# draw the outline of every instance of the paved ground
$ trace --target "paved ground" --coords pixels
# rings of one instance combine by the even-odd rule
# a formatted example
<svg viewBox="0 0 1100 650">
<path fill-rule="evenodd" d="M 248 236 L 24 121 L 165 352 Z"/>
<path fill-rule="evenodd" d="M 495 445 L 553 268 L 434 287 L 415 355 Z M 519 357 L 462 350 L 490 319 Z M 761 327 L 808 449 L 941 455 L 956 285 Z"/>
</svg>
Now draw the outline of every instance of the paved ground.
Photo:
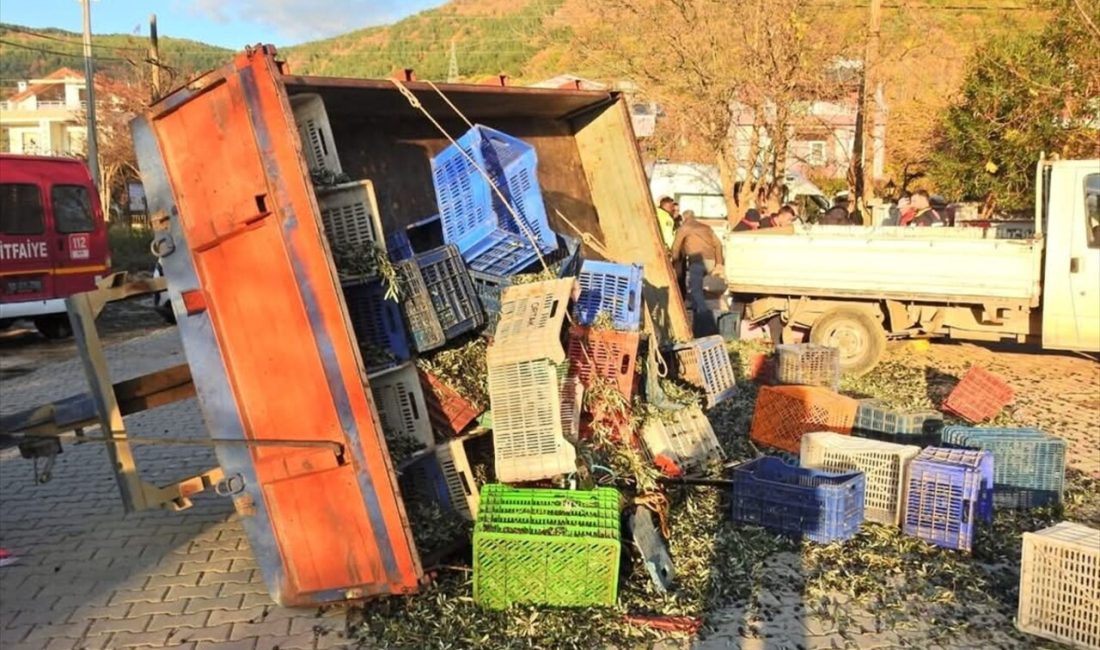
<svg viewBox="0 0 1100 650">
<path fill-rule="evenodd" d="M 318 649 L 344 646 L 343 611 L 287 610 L 272 603 L 230 502 L 211 494 L 196 498 L 193 509 L 180 513 L 160 511 L 124 515 L 104 448 L 97 445 L 66 446 L 49 484 L 35 485 L 31 463 L 18 457 L 16 449 L 0 452 L 0 545 L 20 556 L 19 565 L 0 568 L 0 646 L 6 649 L 48 649 L 153 647 L 271 649 Z M 39 363 L 66 345 L 35 344 L 27 348 L 5 346 L 0 362 L 4 378 L 0 392 L 0 409 L 5 413 L 87 390 L 83 373 L 77 359 Z M 183 357 L 175 329 L 163 330 L 107 348 L 112 378 L 120 380 L 180 363 Z M 207 448 L 137 447 L 137 461 L 146 479 L 165 482 L 207 469 L 216 462 Z M 127 428 L 138 435 L 206 436 L 196 401 L 189 400 L 125 418 Z"/>
</svg>

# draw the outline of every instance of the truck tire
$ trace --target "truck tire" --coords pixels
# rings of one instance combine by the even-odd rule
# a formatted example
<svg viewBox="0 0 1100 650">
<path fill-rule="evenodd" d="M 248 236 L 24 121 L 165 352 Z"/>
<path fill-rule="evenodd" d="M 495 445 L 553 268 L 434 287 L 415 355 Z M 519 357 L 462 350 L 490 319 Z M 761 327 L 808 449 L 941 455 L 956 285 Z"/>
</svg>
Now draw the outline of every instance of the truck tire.
<svg viewBox="0 0 1100 650">
<path fill-rule="evenodd" d="M 814 322 L 809 336 L 812 343 L 834 347 L 840 349 L 840 363 L 842 373 L 860 376 L 870 371 L 879 361 L 885 349 L 886 343 L 885 331 L 875 319 L 865 312 L 854 309 L 841 308 L 827 312 Z"/>
<path fill-rule="evenodd" d="M 33 322 L 36 328 L 45 338 L 53 340 L 66 338 L 72 335 L 73 331 L 67 315 L 63 314 L 54 314 L 35 318 Z"/>
</svg>

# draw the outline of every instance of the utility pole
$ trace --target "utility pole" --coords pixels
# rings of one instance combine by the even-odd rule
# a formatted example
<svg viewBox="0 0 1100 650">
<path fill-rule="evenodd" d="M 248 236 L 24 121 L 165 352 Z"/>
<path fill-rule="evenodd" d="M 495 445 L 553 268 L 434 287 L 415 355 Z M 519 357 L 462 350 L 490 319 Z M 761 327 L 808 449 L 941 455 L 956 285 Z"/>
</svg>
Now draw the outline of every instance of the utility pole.
<svg viewBox="0 0 1100 650">
<path fill-rule="evenodd" d="M 81 0 L 83 12 L 83 44 L 86 90 L 87 135 L 86 140 L 88 163 L 92 179 L 96 186 L 102 190 L 100 186 L 96 121 L 96 106 L 94 82 L 94 69 L 91 36 L 90 0 Z"/>
<path fill-rule="evenodd" d="M 877 123 L 876 117 L 878 102 L 880 45 L 882 0 L 870 0 L 869 29 L 863 64 L 863 76 L 861 97 L 862 127 L 860 135 L 862 139 L 861 182 L 861 194 L 858 198 L 862 200 L 865 209 L 873 195 L 874 163 L 876 157 L 875 134 Z"/>
<path fill-rule="evenodd" d="M 148 57 L 151 68 L 151 98 L 154 103 L 159 100 L 162 92 L 161 81 L 161 71 L 159 53 L 159 47 L 156 15 L 151 13 L 150 20 L 150 43 Z"/>
<path fill-rule="evenodd" d="M 450 54 L 447 81 L 449 83 L 457 83 L 459 80 L 459 74 L 456 50 L 456 44 L 454 38 L 452 38 L 450 50 Z"/>
</svg>

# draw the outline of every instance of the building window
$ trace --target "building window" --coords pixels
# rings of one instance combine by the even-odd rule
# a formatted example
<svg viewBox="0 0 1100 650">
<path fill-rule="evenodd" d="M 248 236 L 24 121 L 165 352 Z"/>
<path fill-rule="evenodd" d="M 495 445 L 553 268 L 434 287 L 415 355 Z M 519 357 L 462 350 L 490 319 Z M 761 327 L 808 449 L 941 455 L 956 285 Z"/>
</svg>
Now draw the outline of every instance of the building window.
<svg viewBox="0 0 1100 650">
<path fill-rule="evenodd" d="M 0 233 L 7 235 L 36 235 L 45 233 L 45 226 L 43 205 L 41 193 L 38 186 L 31 184 L 0 183 Z"/>
<path fill-rule="evenodd" d="M 806 143 L 807 147 L 807 152 L 806 161 L 809 166 L 825 166 L 827 159 L 826 148 L 828 144 L 824 141 L 810 141 Z"/>
<path fill-rule="evenodd" d="M 74 185 L 54 185 L 51 190 L 51 199 L 56 227 L 59 233 L 68 233 L 89 232 L 94 229 L 92 214 L 92 208 L 88 191 L 84 186 Z"/>
</svg>

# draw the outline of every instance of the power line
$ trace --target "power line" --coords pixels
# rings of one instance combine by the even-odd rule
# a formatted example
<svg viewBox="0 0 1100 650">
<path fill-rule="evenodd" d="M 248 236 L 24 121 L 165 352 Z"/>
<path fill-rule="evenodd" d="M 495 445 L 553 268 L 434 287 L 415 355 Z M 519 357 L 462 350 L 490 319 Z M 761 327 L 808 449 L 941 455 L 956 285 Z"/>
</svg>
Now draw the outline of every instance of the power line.
<svg viewBox="0 0 1100 650">
<path fill-rule="evenodd" d="M 0 44 L 2 44 L 18 48 L 52 55 L 77 58 L 83 58 L 83 55 L 79 53 L 63 52 L 30 46 L 0 39 Z M 120 57 L 96 56 L 96 60 L 125 62 L 132 63 L 129 59 Z"/>
<path fill-rule="evenodd" d="M 12 25 L 4 25 L 3 29 L 44 39 L 72 45 L 81 46 L 80 42 L 24 29 L 20 27 Z M 147 49 L 143 48 L 124 46 L 114 46 L 103 44 L 93 44 L 92 47 L 105 49 L 118 50 L 125 50 L 143 52 Z"/>
</svg>

